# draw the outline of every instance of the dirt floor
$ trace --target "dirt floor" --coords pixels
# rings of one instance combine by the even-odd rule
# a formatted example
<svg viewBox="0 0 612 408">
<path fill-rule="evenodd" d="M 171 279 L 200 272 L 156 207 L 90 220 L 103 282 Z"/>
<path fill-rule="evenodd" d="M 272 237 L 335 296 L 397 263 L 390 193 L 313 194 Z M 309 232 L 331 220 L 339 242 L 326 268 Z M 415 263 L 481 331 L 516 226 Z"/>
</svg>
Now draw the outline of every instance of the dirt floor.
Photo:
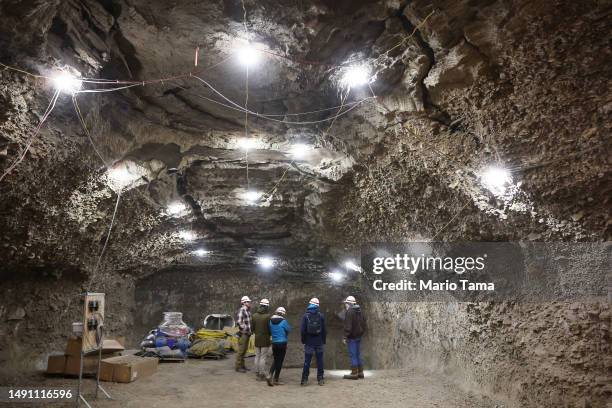
<svg viewBox="0 0 612 408">
<path fill-rule="evenodd" d="M 366 373 L 366 380 L 353 381 L 343 380 L 342 376 L 346 371 L 327 370 L 325 386 L 316 385 L 316 372 L 312 371 L 309 385 L 305 387 L 300 386 L 301 369 L 289 368 L 282 371 L 281 379 L 287 385 L 270 387 L 264 382 L 256 381 L 253 373 L 236 373 L 233 369 L 233 358 L 219 361 L 207 360 L 189 360 L 184 363 L 165 363 L 160 365 L 156 374 L 129 384 L 102 383 L 114 400 L 92 400 L 93 407 L 152 408 L 213 406 L 217 408 L 233 408 L 243 406 L 267 408 L 341 407 L 416 408 L 445 407 L 462 408 L 491 408 L 504 406 L 485 397 L 462 391 L 449 380 L 428 374 L 405 370 L 377 370 Z M 68 385 L 65 379 L 46 379 L 45 386 Z M 93 380 L 86 380 L 85 395 L 93 393 Z"/>
</svg>

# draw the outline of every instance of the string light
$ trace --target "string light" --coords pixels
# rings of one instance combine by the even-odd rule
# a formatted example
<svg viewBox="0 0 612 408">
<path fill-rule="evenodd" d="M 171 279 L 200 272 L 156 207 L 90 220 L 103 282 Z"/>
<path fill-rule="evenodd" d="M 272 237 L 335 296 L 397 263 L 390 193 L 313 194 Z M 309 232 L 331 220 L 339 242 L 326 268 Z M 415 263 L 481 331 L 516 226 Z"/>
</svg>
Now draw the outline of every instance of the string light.
<svg viewBox="0 0 612 408">
<path fill-rule="evenodd" d="M 209 254 L 211 252 L 201 248 L 193 251 L 193 254 L 199 257 L 203 257 Z"/>
<path fill-rule="evenodd" d="M 69 94 L 73 94 L 79 91 L 82 87 L 83 81 L 75 76 L 66 71 L 61 71 L 56 74 L 52 77 L 52 81 L 56 89 L 61 92 Z"/>
<path fill-rule="evenodd" d="M 337 283 L 340 282 L 344 279 L 345 275 L 338 271 L 334 271 L 330 273 L 329 274 L 329 275 L 332 280 L 333 281 Z"/>
<path fill-rule="evenodd" d="M 258 191 L 253 190 L 249 190 L 241 194 L 241 198 L 246 201 L 250 204 L 254 204 L 256 202 L 262 197 L 262 193 Z"/>
<path fill-rule="evenodd" d="M 492 166 L 487 168 L 481 173 L 480 178 L 483 185 L 490 191 L 494 194 L 499 196 L 505 194 L 506 190 L 512 183 L 512 178 L 511 174 L 507 169 L 500 167 Z"/>
<path fill-rule="evenodd" d="M 290 153 L 293 158 L 297 159 L 301 159 L 305 157 L 308 153 L 310 151 L 314 148 L 311 146 L 304 144 L 295 144 L 291 146 Z"/>
<path fill-rule="evenodd" d="M 178 236 L 180 238 L 186 241 L 192 241 L 196 239 L 196 235 L 191 231 L 183 230 L 184 231 L 179 231 Z"/>
<path fill-rule="evenodd" d="M 256 263 L 260 265 L 262 268 L 266 269 L 270 269 L 276 264 L 276 260 L 275 259 L 268 256 L 264 256 L 262 257 L 258 257 Z"/>
<path fill-rule="evenodd" d="M 107 175 L 107 182 L 110 187 L 114 190 L 122 190 L 136 182 L 142 176 L 139 174 L 131 172 L 128 168 L 128 164 L 124 163 L 115 166 L 108 170 Z"/>
<path fill-rule="evenodd" d="M 370 77 L 370 69 L 365 65 L 353 65 L 346 68 L 342 74 L 341 83 L 346 87 L 351 88 L 361 86 L 369 83 L 371 78 Z"/>
<path fill-rule="evenodd" d="M 246 67 L 251 67 L 255 65 L 260 59 L 261 55 L 257 48 L 259 48 L 257 44 L 255 44 L 248 42 L 244 42 L 236 47 L 236 54 L 239 62 Z"/>
<path fill-rule="evenodd" d="M 352 270 L 357 272 L 361 272 L 361 267 L 357 265 L 353 262 L 349 260 L 344 263 L 345 266 L 348 270 Z"/>
<path fill-rule="evenodd" d="M 258 144 L 256 140 L 253 138 L 242 138 L 240 139 L 239 139 L 237 145 L 241 148 L 245 150 L 250 150 L 256 148 Z"/>
<path fill-rule="evenodd" d="M 176 216 L 180 215 L 185 212 L 187 208 L 185 204 L 181 202 L 174 202 L 170 204 L 167 207 L 166 211 L 168 215 Z"/>
</svg>

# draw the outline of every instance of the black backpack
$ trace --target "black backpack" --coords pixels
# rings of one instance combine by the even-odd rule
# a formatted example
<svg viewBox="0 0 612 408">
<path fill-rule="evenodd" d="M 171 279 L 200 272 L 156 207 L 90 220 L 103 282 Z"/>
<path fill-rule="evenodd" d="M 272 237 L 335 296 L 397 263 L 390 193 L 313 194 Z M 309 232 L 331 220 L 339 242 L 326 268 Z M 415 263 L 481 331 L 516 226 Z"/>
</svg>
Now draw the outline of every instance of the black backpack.
<svg viewBox="0 0 612 408">
<path fill-rule="evenodd" d="M 311 335 L 317 335 L 321 333 L 322 329 L 322 318 L 321 314 L 317 312 L 318 313 L 306 313 L 306 317 L 307 323 L 306 328 L 306 332 Z"/>
</svg>

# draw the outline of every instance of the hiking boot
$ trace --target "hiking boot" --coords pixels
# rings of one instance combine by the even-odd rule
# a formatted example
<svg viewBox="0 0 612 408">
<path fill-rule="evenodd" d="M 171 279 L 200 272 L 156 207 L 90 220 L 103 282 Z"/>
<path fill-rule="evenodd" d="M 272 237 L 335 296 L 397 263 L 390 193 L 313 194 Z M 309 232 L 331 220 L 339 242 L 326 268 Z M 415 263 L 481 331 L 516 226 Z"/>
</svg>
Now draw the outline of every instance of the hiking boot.
<svg viewBox="0 0 612 408">
<path fill-rule="evenodd" d="M 279 386 L 284 385 L 286 384 L 282 382 L 277 379 L 275 379 L 273 384 L 276 386 Z"/>
<path fill-rule="evenodd" d="M 269 375 L 265 378 L 267 382 L 267 383 L 269 386 L 273 386 L 274 385 L 272 381 L 272 377 Z"/>
<path fill-rule="evenodd" d="M 364 373 L 364 371 L 363 366 L 358 366 L 358 379 L 363 379 L 365 378 Z"/>
<path fill-rule="evenodd" d="M 242 373 L 246 373 L 248 371 L 244 368 L 242 367 L 238 367 L 234 369 L 236 370 L 234 371 Z"/>
<path fill-rule="evenodd" d="M 319 386 L 323 386 L 325 383 L 323 378 L 319 378 L 321 379 L 318 379 L 318 384 Z"/>
<path fill-rule="evenodd" d="M 305 386 L 308 385 L 308 379 L 304 379 L 304 377 L 301 381 L 301 386 Z"/>
<path fill-rule="evenodd" d="M 343 376 L 344 379 L 355 380 L 359 379 L 358 374 L 358 368 L 356 367 L 352 367 L 351 369 L 351 373 Z"/>
</svg>

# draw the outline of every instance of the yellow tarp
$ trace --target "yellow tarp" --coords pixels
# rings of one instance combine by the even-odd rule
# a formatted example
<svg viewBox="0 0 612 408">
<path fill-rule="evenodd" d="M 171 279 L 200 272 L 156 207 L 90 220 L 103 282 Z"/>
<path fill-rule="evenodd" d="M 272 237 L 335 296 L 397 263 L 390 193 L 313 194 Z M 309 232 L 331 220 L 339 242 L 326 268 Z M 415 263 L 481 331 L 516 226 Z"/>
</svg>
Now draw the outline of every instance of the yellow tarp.
<svg viewBox="0 0 612 408">
<path fill-rule="evenodd" d="M 196 336 L 201 339 L 212 339 L 219 340 L 225 339 L 229 340 L 225 342 L 225 349 L 231 349 L 236 352 L 238 351 L 238 337 L 236 337 L 236 333 L 238 333 L 238 327 L 224 327 L 223 330 L 217 330 L 201 329 L 196 332 Z M 249 340 L 249 344 L 247 350 L 247 355 L 255 355 L 255 337 L 256 336 L 252 335 Z"/>
</svg>

